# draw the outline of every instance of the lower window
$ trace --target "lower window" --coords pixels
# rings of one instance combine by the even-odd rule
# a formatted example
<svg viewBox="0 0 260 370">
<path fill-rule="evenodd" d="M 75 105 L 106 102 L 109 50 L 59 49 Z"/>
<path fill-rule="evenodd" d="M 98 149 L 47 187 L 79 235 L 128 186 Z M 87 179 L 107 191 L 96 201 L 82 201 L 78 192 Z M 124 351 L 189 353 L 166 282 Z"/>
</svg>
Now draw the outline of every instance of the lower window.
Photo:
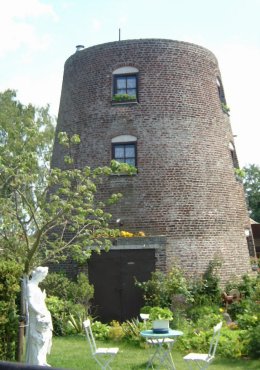
<svg viewBox="0 0 260 370">
<path fill-rule="evenodd" d="M 130 165 L 135 166 L 137 165 L 136 160 L 136 142 L 127 142 L 125 143 L 112 143 L 112 158 L 117 161 L 120 162 L 126 163 Z"/>
</svg>

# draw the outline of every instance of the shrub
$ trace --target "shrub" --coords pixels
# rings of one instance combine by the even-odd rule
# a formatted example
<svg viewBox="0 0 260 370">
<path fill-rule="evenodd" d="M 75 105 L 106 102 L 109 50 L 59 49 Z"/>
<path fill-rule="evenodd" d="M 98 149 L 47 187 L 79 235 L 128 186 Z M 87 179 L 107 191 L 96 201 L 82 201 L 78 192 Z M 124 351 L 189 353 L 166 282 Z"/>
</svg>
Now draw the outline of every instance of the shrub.
<svg viewBox="0 0 260 370">
<path fill-rule="evenodd" d="M 202 305 L 204 306 L 198 305 L 200 306 L 193 306 L 187 310 L 187 314 L 188 318 L 192 320 L 195 324 L 196 322 L 197 324 L 198 320 L 202 319 L 202 323 L 204 319 L 205 321 L 205 317 L 209 317 L 219 314 L 219 307 L 216 305 Z"/>
<path fill-rule="evenodd" d="M 225 358 L 238 358 L 244 355 L 244 345 L 240 338 L 241 332 L 238 330 L 231 330 L 227 327 L 222 327 L 217 351 L 218 354 Z"/>
<path fill-rule="evenodd" d="M 67 300 L 63 300 L 55 296 L 51 296 L 46 298 L 46 304 L 48 308 L 51 313 L 53 324 L 53 331 L 54 335 L 59 336 L 64 336 L 68 334 L 77 333 L 81 333 L 83 330 L 83 322 L 86 318 L 86 314 L 85 307 L 80 304 L 75 304 L 71 301 Z"/>
<path fill-rule="evenodd" d="M 20 266 L 14 262 L 8 261 L 0 261 L 0 269 L 1 273 L 0 278 L 0 356 L 1 360 L 14 360 L 17 343 L 18 318 L 16 300 L 17 296 L 20 291 L 20 287 L 19 280 L 22 274 L 22 270 Z"/>
<path fill-rule="evenodd" d="M 122 324 L 122 328 L 124 333 L 124 340 L 125 340 L 134 344 L 139 344 L 144 342 L 144 340 L 140 335 L 140 331 L 146 329 L 146 327 L 145 323 L 141 322 L 140 323 L 138 319 L 131 319 L 133 320 L 128 320 Z"/>
<path fill-rule="evenodd" d="M 88 313 L 90 306 L 90 302 L 94 295 L 94 289 L 93 285 L 90 284 L 88 278 L 84 273 L 80 273 L 77 277 L 77 281 L 76 283 L 72 282 L 70 283 L 69 298 L 70 299 L 76 304 L 80 304 L 85 307 L 86 314 L 87 313 Z"/>
<path fill-rule="evenodd" d="M 68 316 L 68 320 L 67 321 L 68 325 L 72 330 L 73 333 L 75 333 L 79 334 L 83 332 L 83 323 L 86 319 L 86 314 L 84 306 L 83 306 L 79 304 L 78 305 L 74 305 Z"/>
<path fill-rule="evenodd" d="M 59 336 L 67 335 L 66 334 L 65 325 L 67 320 L 68 314 L 68 302 L 59 298 L 54 296 L 51 296 L 46 298 L 46 304 L 50 312 L 52 317 L 53 327 L 53 331 L 54 335 Z"/>
<path fill-rule="evenodd" d="M 201 279 L 196 279 L 190 288 L 191 294 L 193 298 L 193 305 L 196 306 L 207 305 L 211 305 L 212 303 L 219 304 L 221 295 L 220 280 L 218 276 L 217 271 L 221 264 L 216 258 L 209 263 L 208 267 L 203 275 Z"/>
<path fill-rule="evenodd" d="M 248 335 L 248 342 L 247 347 L 248 351 L 248 355 L 252 357 L 253 358 L 260 358 L 260 324 L 257 325 L 257 326 L 249 330 Z"/>
<path fill-rule="evenodd" d="M 113 320 L 110 324 L 110 328 L 108 334 L 108 338 L 109 338 L 115 341 L 120 341 L 124 336 L 124 332 L 122 327 L 118 321 Z"/>
<path fill-rule="evenodd" d="M 88 313 L 90 306 L 90 302 L 94 295 L 94 287 L 89 282 L 88 277 L 84 273 L 80 273 L 77 277 L 77 282 L 70 281 L 63 273 L 50 273 L 46 278 L 41 284 L 41 288 L 46 289 L 46 291 L 49 296 L 55 296 L 62 300 L 68 300 L 76 304 L 80 304 L 84 305 L 86 313 Z"/>
<path fill-rule="evenodd" d="M 259 319 L 256 314 L 251 313 L 253 312 L 248 312 L 247 309 L 243 314 L 237 315 L 237 323 L 240 329 L 248 329 L 255 328 L 257 325 L 259 321 Z"/>
<path fill-rule="evenodd" d="M 101 323 L 100 321 L 93 321 L 91 327 L 92 327 L 92 331 L 95 338 L 99 340 L 107 340 L 108 338 L 108 333 L 109 335 L 110 328 L 108 324 Z"/>
<path fill-rule="evenodd" d="M 190 297 L 186 280 L 183 275 L 181 270 L 175 266 L 168 274 L 158 271 L 151 273 L 151 279 L 145 282 L 140 282 L 136 281 L 136 286 L 140 288 L 143 292 L 143 297 L 145 305 L 152 306 L 166 307 L 171 308 L 172 304 L 172 299 L 175 294 L 183 294 L 188 300 Z"/>
<path fill-rule="evenodd" d="M 69 279 L 62 273 L 49 273 L 46 277 L 43 282 L 40 283 L 41 288 L 46 290 L 48 296 L 54 296 L 59 298 L 63 300 L 68 300 L 69 298 L 70 286 L 71 283 Z"/>
</svg>

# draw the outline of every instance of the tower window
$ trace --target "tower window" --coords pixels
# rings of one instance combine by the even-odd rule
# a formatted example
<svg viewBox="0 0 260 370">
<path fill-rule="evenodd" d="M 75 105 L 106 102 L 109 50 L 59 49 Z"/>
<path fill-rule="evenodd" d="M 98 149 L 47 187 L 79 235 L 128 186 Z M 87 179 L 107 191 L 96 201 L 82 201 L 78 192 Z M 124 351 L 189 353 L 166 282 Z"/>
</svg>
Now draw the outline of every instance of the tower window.
<svg viewBox="0 0 260 370">
<path fill-rule="evenodd" d="M 136 142 L 124 142 L 122 143 L 112 143 L 112 158 L 119 162 L 127 163 L 128 164 L 134 166 L 136 166 Z"/>
<path fill-rule="evenodd" d="M 113 72 L 113 93 L 112 100 L 115 102 L 119 102 L 136 101 L 138 97 L 138 70 L 134 67 L 121 67 Z"/>
<path fill-rule="evenodd" d="M 137 76 L 135 75 L 115 75 L 114 78 L 114 95 L 119 95 L 126 94 L 132 97 L 136 98 L 137 94 Z"/>
</svg>

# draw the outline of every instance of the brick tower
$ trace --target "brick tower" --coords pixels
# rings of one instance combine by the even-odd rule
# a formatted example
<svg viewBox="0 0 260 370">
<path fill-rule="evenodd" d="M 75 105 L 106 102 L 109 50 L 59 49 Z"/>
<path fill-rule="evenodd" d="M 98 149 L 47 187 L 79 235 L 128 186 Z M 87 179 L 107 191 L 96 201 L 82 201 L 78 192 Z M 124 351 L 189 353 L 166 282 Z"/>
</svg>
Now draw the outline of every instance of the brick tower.
<svg viewBox="0 0 260 370">
<path fill-rule="evenodd" d="M 124 231 L 144 231 L 147 237 L 119 241 L 111 250 L 135 251 L 154 250 L 155 267 L 167 271 L 176 260 L 188 275 L 201 274 L 207 267 L 209 262 L 216 256 L 222 260 L 220 272 L 223 282 L 234 276 L 240 276 L 250 271 L 250 256 L 255 254 L 254 245 L 249 246 L 247 234 L 251 229 L 242 184 L 235 176 L 234 167 L 238 166 L 234 142 L 219 69 L 215 56 L 205 48 L 190 43 L 161 39 L 142 39 L 113 42 L 78 50 L 66 61 L 65 66 L 57 130 L 80 134 L 81 142 L 77 157 L 79 167 L 86 165 L 94 167 L 109 164 L 112 158 L 136 165 L 138 172 L 135 176 L 110 176 L 103 190 L 124 193 L 123 199 L 111 209 L 114 224 L 120 218 Z M 56 140 L 53 155 L 52 166 L 63 167 L 61 149 Z"/>
</svg>

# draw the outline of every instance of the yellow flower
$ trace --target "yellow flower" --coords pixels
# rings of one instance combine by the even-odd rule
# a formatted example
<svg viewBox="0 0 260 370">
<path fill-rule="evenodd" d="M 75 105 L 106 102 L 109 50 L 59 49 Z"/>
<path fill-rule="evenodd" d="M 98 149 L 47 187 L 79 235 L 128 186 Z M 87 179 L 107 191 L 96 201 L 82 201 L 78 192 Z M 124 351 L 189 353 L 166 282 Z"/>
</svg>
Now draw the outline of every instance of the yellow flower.
<svg viewBox="0 0 260 370">
<path fill-rule="evenodd" d="M 222 313 L 224 312 L 224 309 L 223 308 L 219 308 L 219 312 Z"/>
</svg>

